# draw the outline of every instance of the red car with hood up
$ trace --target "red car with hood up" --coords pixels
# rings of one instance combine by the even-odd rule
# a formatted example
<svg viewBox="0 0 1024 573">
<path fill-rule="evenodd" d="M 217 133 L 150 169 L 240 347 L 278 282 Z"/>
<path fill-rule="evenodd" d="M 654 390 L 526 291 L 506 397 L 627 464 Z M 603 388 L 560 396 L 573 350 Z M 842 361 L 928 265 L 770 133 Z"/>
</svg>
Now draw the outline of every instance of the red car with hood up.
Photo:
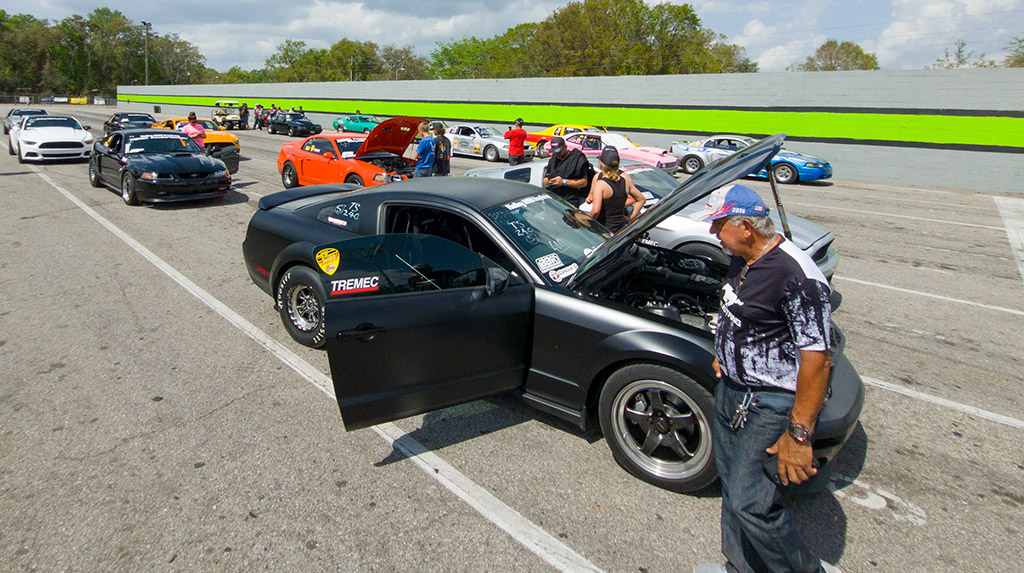
<svg viewBox="0 0 1024 573">
<path fill-rule="evenodd" d="M 368 187 L 412 178 L 416 163 L 414 159 L 404 157 L 404 153 L 417 134 L 417 127 L 425 118 L 402 116 L 383 121 L 368 134 L 353 133 L 317 134 L 298 141 L 288 142 L 281 147 L 277 162 L 283 185 L 287 188 L 327 183 L 351 183 Z"/>
</svg>

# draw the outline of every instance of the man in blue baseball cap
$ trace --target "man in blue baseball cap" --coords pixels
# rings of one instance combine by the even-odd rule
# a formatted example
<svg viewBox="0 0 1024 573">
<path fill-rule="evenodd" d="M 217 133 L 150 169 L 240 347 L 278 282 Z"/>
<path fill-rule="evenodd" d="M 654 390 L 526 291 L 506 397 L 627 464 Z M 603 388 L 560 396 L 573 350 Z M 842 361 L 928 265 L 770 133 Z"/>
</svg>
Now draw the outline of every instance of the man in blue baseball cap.
<svg viewBox="0 0 1024 573">
<path fill-rule="evenodd" d="M 715 336 L 716 357 L 712 365 L 720 381 L 715 391 L 714 450 L 722 488 L 722 550 L 728 564 L 702 564 L 695 569 L 696 573 L 765 571 L 806 573 L 837 569 L 813 556 L 795 528 L 781 501 L 785 488 L 806 481 L 816 474 L 812 449 L 813 432 L 827 388 L 830 365 L 830 285 L 812 260 L 801 250 L 776 233 L 767 205 L 753 189 L 736 183 L 712 192 L 704 209 L 689 216 L 695 220 L 711 222 L 711 230 L 734 259 L 727 275 Z"/>
</svg>

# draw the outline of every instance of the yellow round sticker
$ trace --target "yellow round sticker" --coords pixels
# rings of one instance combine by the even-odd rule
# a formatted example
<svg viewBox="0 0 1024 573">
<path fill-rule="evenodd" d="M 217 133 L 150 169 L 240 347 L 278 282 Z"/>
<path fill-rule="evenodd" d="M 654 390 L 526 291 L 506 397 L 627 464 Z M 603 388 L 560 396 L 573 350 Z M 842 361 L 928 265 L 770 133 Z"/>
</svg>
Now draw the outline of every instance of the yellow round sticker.
<svg viewBox="0 0 1024 573">
<path fill-rule="evenodd" d="M 328 275 L 333 275 L 337 269 L 340 261 L 340 255 L 338 250 L 331 248 L 320 250 L 316 255 L 316 261 L 320 268 Z"/>
</svg>

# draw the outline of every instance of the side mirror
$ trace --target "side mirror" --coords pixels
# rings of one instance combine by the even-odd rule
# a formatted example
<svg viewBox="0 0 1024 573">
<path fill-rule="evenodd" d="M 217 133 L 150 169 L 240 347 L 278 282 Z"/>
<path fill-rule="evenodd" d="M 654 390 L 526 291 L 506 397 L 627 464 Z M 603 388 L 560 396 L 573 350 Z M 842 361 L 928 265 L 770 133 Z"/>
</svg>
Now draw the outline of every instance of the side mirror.
<svg viewBox="0 0 1024 573">
<path fill-rule="evenodd" d="M 92 126 L 88 125 L 84 125 L 86 126 L 83 126 L 83 129 L 88 131 L 92 129 Z"/>
<path fill-rule="evenodd" d="M 486 265 L 487 280 L 486 285 L 486 291 L 489 296 L 495 296 L 501 294 L 509 284 L 511 275 L 507 270 L 482 257 Z"/>
<path fill-rule="evenodd" d="M 328 152 L 323 154 L 323 157 L 330 161 L 335 160 L 336 158 L 333 152 Z"/>
</svg>

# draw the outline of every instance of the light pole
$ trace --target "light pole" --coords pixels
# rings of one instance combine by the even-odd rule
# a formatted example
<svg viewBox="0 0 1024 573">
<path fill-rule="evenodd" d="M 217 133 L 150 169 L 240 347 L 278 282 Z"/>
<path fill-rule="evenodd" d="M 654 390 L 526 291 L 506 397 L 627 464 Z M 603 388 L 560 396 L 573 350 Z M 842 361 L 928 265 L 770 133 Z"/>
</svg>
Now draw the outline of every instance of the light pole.
<svg viewBox="0 0 1024 573">
<path fill-rule="evenodd" d="M 395 77 L 395 81 L 398 81 L 398 77 L 400 72 L 405 70 L 405 68 L 404 67 L 400 67 L 396 69 Z"/>
<path fill-rule="evenodd" d="M 148 39 L 150 30 L 152 26 L 152 23 L 143 21 L 141 23 L 145 29 L 145 39 L 144 43 L 145 49 L 145 84 L 149 86 L 148 65 Z"/>
</svg>

